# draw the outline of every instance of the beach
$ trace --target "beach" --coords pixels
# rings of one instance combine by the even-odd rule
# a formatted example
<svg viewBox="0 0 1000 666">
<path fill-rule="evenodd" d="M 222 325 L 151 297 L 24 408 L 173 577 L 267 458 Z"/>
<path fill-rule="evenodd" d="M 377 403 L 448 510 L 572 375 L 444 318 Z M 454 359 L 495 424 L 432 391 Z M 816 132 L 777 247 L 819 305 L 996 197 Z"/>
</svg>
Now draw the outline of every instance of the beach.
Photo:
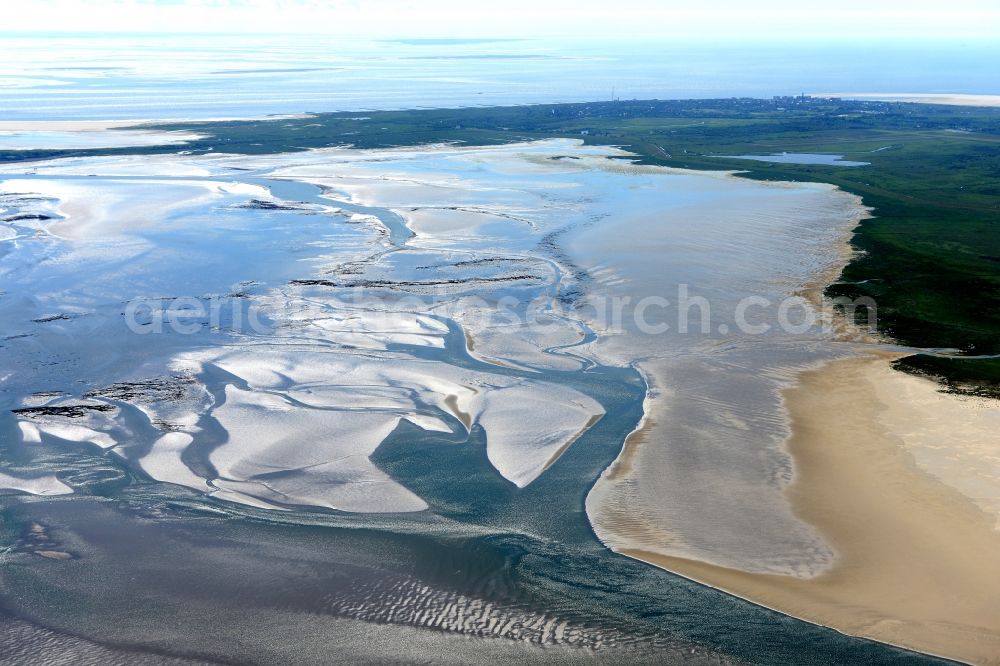
<svg viewBox="0 0 1000 666">
<path fill-rule="evenodd" d="M 760 553 L 736 562 L 737 549 L 696 551 L 691 525 L 667 506 L 682 499 L 677 483 L 665 484 L 663 461 L 678 462 L 668 439 L 672 421 L 691 416 L 691 396 L 677 365 L 667 370 L 643 362 L 650 387 L 643 420 L 624 442 L 621 456 L 606 471 L 588 497 L 588 511 L 601 539 L 616 551 L 781 612 L 850 634 L 973 664 L 1000 664 L 1000 586 L 995 575 L 1000 546 L 1000 447 L 994 434 L 1000 430 L 1000 411 L 994 400 L 947 394 L 935 380 L 895 371 L 891 362 L 908 354 L 880 337 L 834 315 L 824 347 L 832 356 L 796 367 L 777 363 L 763 371 L 782 386 L 774 416 L 788 424 L 782 447 L 790 456 L 791 472 L 782 491 L 795 518 L 815 529 L 818 541 L 831 549 L 807 568 L 803 551 L 786 571 L 766 570 Z M 840 231 L 818 255 L 828 261 L 794 292 L 820 310 L 824 303 L 822 292 L 850 258 L 849 234 L 856 221 L 869 214 L 861 209 L 843 214 Z M 698 475 L 694 483 L 711 487 L 703 502 L 717 510 L 736 498 L 746 502 L 746 493 L 737 483 L 727 489 L 711 486 L 713 480 Z M 720 425 L 733 423 L 732 404 L 711 401 L 719 426 L 695 434 L 703 442 L 726 432 Z M 702 512 L 704 530 L 717 530 L 729 517 Z M 756 526 L 763 503 L 754 499 L 741 518 Z M 768 539 L 777 539 L 777 551 L 789 553 L 790 538 L 768 532 Z M 740 541 L 746 555 L 755 552 L 752 538 Z M 733 438 L 732 445 L 744 444 L 751 431 L 739 424 L 744 442 Z M 729 367 L 738 382 L 742 368 Z"/>
<path fill-rule="evenodd" d="M 995 575 L 1000 539 L 995 517 L 918 465 L 897 431 L 886 425 L 901 415 L 932 412 L 944 442 L 949 442 L 947 431 L 973 408 L 966 399 L 935 393 L 936 398 L 913 405 L 898 398 L 928 380 L 905 375 L 889 368 L 890 355 L 871 355 L 832 362 L 803 374 L 798 385 L 784 392 L 794 431 L 787 444 L 796 464 L 796 476 L 787 493 L 797 515 L 815 526 L 838 552 L 832 569 L 812 578 L 755 574 L 640 550 L 622 551 L 629 555 L 788 614 L 853 634 L 975 664 L 1000 664 L 1000 583 Z M 980 443 L 992 442 L 990 431 L 969 432 L 966 428 L 959 437 L 976 437 Z"/>
<path fill-rule="evenodd" d="M 680 226 L 662 215 L 608 222 L 606 227 L 585 231 L 570 251 L 598 253 L 605 267 L 625 279 L 629 295 L 655 293 L 673 282 L 671 252 L 691 242 L 725 256 L 738 292 L 802 298 L 827 316 L 827 330 L 799 335 L 728 335 L 725 344 L 708 336 L 644 336 L 633 330 L 609 332 L 593 345 L 596 354 L 630 354 L 649 386 L 642 422 L 625 441 L 621 456 L 607 469 L 587 498 L 587 509 L 599 538 L 615 550 L 784 613 L 851 634 L 970 663 L 995 664 L 1000 651 L 1000 589 L 994 567 L 1000 551 L 1000 444 L 1000 410 L 993 401 L 944 393 L 936 381 L 893 370 L 892 361 L 908 353 L 824 308 L 823 290 L 851 257 L 850 236 L 856 222 L 872 214 L 857 201 L 831 196 L 781 231 L 781 210 L 743 212 L 744 228 L 725 227 L 726 241 L 713 238 L 713 224 L 727 215 L 717 201 L 712 222 L 687 209 Z M 616 224 L 644 235 L 643 246 L 617 255 Z M 726 302 L 725 284 L 710 292 L 712 330 L 718 321 L 717 304 Z M 716 284 L 704 272 L 695 283 L 704 290 Z M 772 239 L 768 246 L 755 241 L 754 232 Z M 766 275 L 753 273 L 748 265 L 772 271 Z M 753 247 L 753 259 L 739 252 Z M 781 257 L 799 257 L 793 266 Z"/>
</svg>

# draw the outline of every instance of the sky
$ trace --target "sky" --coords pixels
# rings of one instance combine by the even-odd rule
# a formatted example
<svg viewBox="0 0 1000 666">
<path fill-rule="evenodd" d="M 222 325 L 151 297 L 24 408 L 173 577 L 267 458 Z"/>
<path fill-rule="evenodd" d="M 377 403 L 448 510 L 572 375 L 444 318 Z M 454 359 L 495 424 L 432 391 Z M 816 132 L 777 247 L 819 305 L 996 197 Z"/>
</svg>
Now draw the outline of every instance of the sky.
<svg viewBox="0 0 1000 666">
<path fill-rule="evenodd" d="M 602 2 L 589 0 L 49 0 L 23 0 L 5 13 L 1 32 L 227 32 L 312 33 L 364 37 L 416 37 L 441 38 L 484 37 L 645 38 L 712 41 L 743 39 L 802 39 L 967 40 L 1000 39 L 1000 3 L 995 0 L 801 0 L 614 0 Z"/>
</svg>

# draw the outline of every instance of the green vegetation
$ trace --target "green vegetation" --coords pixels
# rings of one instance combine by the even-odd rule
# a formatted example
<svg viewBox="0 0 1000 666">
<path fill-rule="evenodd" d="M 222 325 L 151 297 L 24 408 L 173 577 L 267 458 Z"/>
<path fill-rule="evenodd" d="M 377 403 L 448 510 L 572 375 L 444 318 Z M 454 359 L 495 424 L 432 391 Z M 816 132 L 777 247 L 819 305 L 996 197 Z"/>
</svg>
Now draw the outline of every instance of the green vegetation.
<svg viewBox="0 0 1000 666">
<path fill-rule="evenodd" d="M 183 148 L 194 153 L 215 152 L 270 153 L 338 145 L 373 148 L 447 142 L 482 145 L 555 137 L 578 138 L 590 144 L 617 144 L 639 155 L 642 163 L 701 169 L 746 169 L 745 178 L 828 182 L 861 196 L 876 214 L 858 227 L 853 241 L 860 253 L 828 291 L 831 296 L 872 297 L 877 300 L 880 330 L 904 344 L 925 348 L 956 349 L 969 356 L 1000 355 L 1000 109 L 812 99 L 804 98 L 661 101 L 629 101 L 512 107 L 324 114 L 306 118 L 179 124 L 160 128 L 192 130 L 210 135 Z M 940 358 L 920 354 L 898 364 L 902 369 L 939 376 L 951 390 L 1000 396 L 1000 359 Z M 776 164 L 728 159 L 727 155 L 785 152 L 840 153 L 847 159 L 872 163 L 864 167 Z M 73 155 L 177 152 L 177 146 L 105 150 L 0 152 L 0 161 L 49 158 Z"/>
<path fill-rule="evenodd" d="M 990 359 L 946 358 L 921 354 L 904 358 L 894 363 L 894 367 L 903 371 L 935 377 L 944 383 L 947 392 L 981 397 L 1000 398 L 1000 359 Z"/>
</svg>

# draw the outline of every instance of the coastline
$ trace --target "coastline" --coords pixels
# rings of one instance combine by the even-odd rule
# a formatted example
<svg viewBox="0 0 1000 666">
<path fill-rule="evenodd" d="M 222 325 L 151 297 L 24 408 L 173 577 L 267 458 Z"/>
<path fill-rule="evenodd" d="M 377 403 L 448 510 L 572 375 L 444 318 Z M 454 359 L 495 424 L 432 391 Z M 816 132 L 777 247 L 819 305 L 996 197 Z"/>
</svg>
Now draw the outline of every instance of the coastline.
<svg viewBox="0 0 1000 666">
<path fill-rule="evenodd" d="M 203 123 L 264 120 L 304 119 L 314 117 L 313 113 L 306 112 L 298 113 L 274 114 L 247 117 L 237 116 L 224 116 L 209 118 L 181 117 L 140 117 L 129 119 L 111 119 L 107 120 L 97 119 L 65 119 L 61 120 L 45 119 L 0 119 L 0 131 L 17 131 L 32 132 L 53 131 L 78 132 L 99 131 L 117 129 L 146 129 L 147 126 L 189 123 Z"/>
<path fill-rule="evenodd" d="M 908 410 L 882 373 L 923 382 L 889 370 L 889 353 L 834 362 L 803 374 L 798 385 L 783 392 L 794 433 L 787 445 L 796 465 L 795 482 L 787 491 L 797 516 L 818 528 L 837 550 L 838 560 L 831 570 L 810 579 L 770 574 L 752 574 L 691 560 L 625 549 L 621 552 L 798 617 L 862 636 L 948 656 L 975 646 L 982 649 L 968 657 L 980 663 L 1000 652 L 995 626 L 978 627 L 975 621 L 990 614 L 990 600 L 1000 598 L 990 580 L 989 558 L 969 559 L 969 554 L 993 551 L 999 544 L 984 533 L 981 513 L 963 496 L 908 462 L 908 455 L 893 428 L 885 424 L 882 414 L 893 409 Z M 627 440 L 638 444 L 656 421 L 647 411 L 641 425 Z M 922 587 L 920 598 L 933 600 L 933 608 L 918 607 L 910 593 Z M 849 434 L 844 434 L 837 414 L 851 414 Z M 948 406 L 957 398 L 940 396 L 946 422 Z M 896 558 L 906 565 L 906 571 L 895 572 Z M 959 604 L 951 606 L 941 602 L 957 595 Z M 893 480 L 889 499 L 886 503 L 886 479 Z M 941 563 L 956 580 L 940 575 Z M 894 613 L 905 611 L 908 619 L 899 621 Z M 836 267 L 831 265 L 820 280 L 824 281 Z M 634 463 L 622 453 L 623 467 Z M 959 617 L 962 624 L 938 618 Z M 833 613 L 832 619 L 817 619 L 825 613 Z M 874 459 L 878 464 L 874 471 L 867 464 Z M 835 433 L 837 446 L 831 446 L 831 433 Z M 934 502 L 929 513 L 923 503 Z M 914 552 L 899 547 L 907 543 Z"/>
<path fill-rule="evenodd" d="M 831 321 L 834 339 L 856 346 L 856 351 L 801 369 L 780 393 L 791 431 L 785 447 L 793 462 L 794 476 L 784 493 L 795 516 L 816 529 L 836 554 L 831 567 L 812 577 L 748 571 L 695 559 L 605 542 L 612 550 L 787 615 L 845 633 L 936 656 L 978 664 L 1000 664 L 1000 584 L 995 575 L 995 561 L 1000 552 L 1000 451 L 989 436 L 1000 424 L 1000 410 L 982 400 L 945 394 L 934 380 L 902 373 L 890 367 L 893 361 L 907 355 L 876 333 L 867 333 L 838 315 Z M 873 213 L 861 200 L 831 251 L 831 260 L 795 292 L 819 309 L 824 302 L 823 289 L 835 280 L 852 255 L 850 241 L 859 222 Z M 638 512 L 593 489 L 587 503 L 600 510 L 602 526 L 620 534 L 647 534 L 654 528 Z M 646 446 L 655 418 L 647 401 L 644 418 L 624 443 L 620 456 L 605 471 L 604 480 L 620 481 L 633 472 L 639 447 Z M 654 535 L 669 551 L 674 537 L 668 530 Z"/>
<path fill-rule="evenodd" d="M 995 575 L 995 559 L 1000 550 L 1000 531 L 995 529 L 995 519 L 964 495 L 921 468 L 882 418 L 884 411 L 906 409 L 906 404 L 893 404 L 893 395 L 908 382 L 929 382 L 888 368 L 894 355 L 873 353 L 862 357 L 837 360 L 802 374 L 798 385 L 784 392 L 794 431 L 787 445 L 796 463 L 796 476 L 787 493 L 797 515 L 817 527 L 838 553 L 832 569 L 811 579 L 769 574 L 756 574 L 638 550 L 621 551 L 627 555 L 781 612 L 847 633 L 939 656 L 980 664 L 1000 664 L 1000 584 Z M 939 393 L 938 415 L 943 429 L 959 398 Z"/>
<path fill-rule="evenodd" d="M 203 120 L 188 118 L 162 119 L 138 118 L 129 120 L 0 120 L 0 150 L 6 151 L 63 150 L 95 150 L 117 148 L 145 148 L 169 146 L 182 147 L 186 144 L 208 138 L 208 134 L 179 129 L 165 130 L 154 126 L 171 124 L 180 125 L 193 122 L 224 122 L 236 120 L 251 120 L 242 118 L 218 118 Z M 311 117 L 308 113 L 262 116 L 258 120 L 301 119 Z"/>
<path fill-rule="evenodd" d="M 990 107 L 1000 107 L 1000 95 L 922 93 L 899 93 L 881 92 L 871 93 L 849 92 L 817 93 L 815 97 L 836 97 L 848 100 L 861 101 L 874 101 L 931 104 L 955 106 Z"/>
<path fill-rule="evenodd" d="M 784 444 L 791 432 L 780 392 L 793 384 L 800 370 L 847 353 L 832 347 L 830 332 L 817 327 L 804 336 L 779 329 L 764 337 L 720 324 L 718 335 L 693 336 L 652 337 L 633 330 L 609 338 L 597 352 L 611 352 L 608 357 L 634 363 L 647 380 L 645 418 L 587 495 L 587 511 L 598 538 L 613 551 L 646 550 L 744 571 L 803 577 L 818 575 L 833 565 L 835 553 L 816 528 L 795 515 L 785 493 L 795 464 Z M 871 213 L 858 196 L 824 183 L 771 182 L 747 205 L 732 205 L 733 192 L 712 192 L 729 206 L 715 206 L 712 219 L 698 218 L 697 209 L 687 208 L 675 217 L 623 220 L 630 232 L 650 239 L 640 250 L 619 248 L 614 240 L 593 234 L 589 246 L 577 241 L 571 248 L 585 265 L 614 266 L 625 282 L 620 292 L 634 299 L 662 292 L 662 285 L 691 280 L 697 283 L 696 293 L 712 293 L 711 314 L 718 325 L 751 294 L 764 295 L 774 303 L 794 296 L 807 300 L 818 311 L 808 286 L 816 282 L 815 294 L 842 269 L 853 228 Z M 705 271 L 711 262 L 671 272 L 660 266 L 675 246 L 706 252 L 739 270 Z M 756 182 L 728 173 L 720 179 L 739 193 Z M 822 320 L 839 321 L 830 311 Z"/>
<path fill-rule="evenodd" d="M 186 131 L 168 131 L 147 127 L 148 121 L 30 121 L 0 120 L 0 150 L 6 151 L 61 150 L 92 150 L 116 148 L 141 148 L 161 146 L 182 146 L 194 141 L 206 138 L 205 134 Z"/>
</svg>

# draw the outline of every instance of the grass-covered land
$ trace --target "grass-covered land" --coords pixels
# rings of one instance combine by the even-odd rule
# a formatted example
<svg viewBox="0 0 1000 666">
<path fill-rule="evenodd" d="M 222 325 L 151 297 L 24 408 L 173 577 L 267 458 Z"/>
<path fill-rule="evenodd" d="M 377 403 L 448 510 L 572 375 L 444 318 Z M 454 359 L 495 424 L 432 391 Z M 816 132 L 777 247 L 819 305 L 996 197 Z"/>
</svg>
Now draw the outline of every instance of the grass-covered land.
<svg viewBox="0 0 1000 666">
<path fill-rule="evenodd" d="M 877 215 L 859 226 L 853 242 L 861 252 L 829 290 L 830 295 L 871 296 L 877 300 L 880 329 L 904 344 L 930 348 L 952 348 L 974 356 L 1000 354 L 1000 109 L 790 98 L 768 100 L 623 101 L 514 107 L 323 114 L 306 118 L 183 124 L 170 127 L 205 133 L 208 137 L 183 148 L 193 152 L 269 153 L 336 145 L 370 148 L 448 142 L 483 145 L 542 138 L 571 137 L 593 144 L 619 144 L 641 156 L 644 163 L 703 169 L 745 169 L 748 178 L 829 182 L 861 196 Z M 952 359 L 919 355 L 900 362 L 902 369 L 940 376 L 950 389 L 1000 397 L 1000 359 Z M 785 152 L 841 153 L 848 159 L 872 163 L 864 167 L 775 164 L 727 159 L 725 155 Z M 0 151 L 0 161 L 48 158 L 73 155 L 177 152 L 177 146 L 87 151 Z"/>
</svg>

